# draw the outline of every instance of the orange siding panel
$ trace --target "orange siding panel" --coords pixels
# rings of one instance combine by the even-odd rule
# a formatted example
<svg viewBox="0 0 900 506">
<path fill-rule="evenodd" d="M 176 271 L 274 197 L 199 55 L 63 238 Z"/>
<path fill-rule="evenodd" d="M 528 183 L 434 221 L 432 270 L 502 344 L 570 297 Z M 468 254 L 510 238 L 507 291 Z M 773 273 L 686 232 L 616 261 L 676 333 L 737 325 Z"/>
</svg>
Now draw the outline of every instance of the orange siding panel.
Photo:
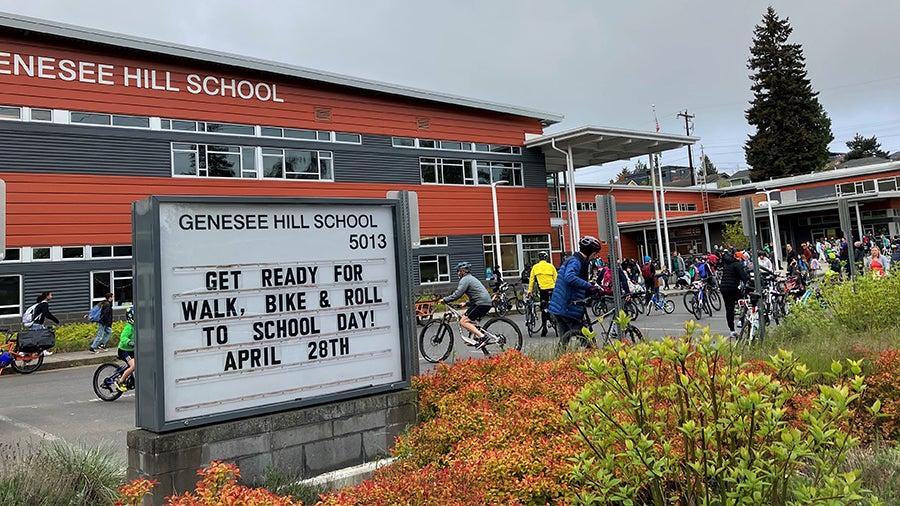
<svg viewBox="0 0 900 506">
<path fill-rule="evenodd" d="M 525 133 L 542 134 L 540 120 L 373 92 L 245 70 L 229 69 L 200 62 L 171 63 L 173 59 L 146 55 L 140 60 L 85 48 L 64 48 L 47 43 L 25 42 L 0 36 L 0 43 L 8 53 L 52 58 L 45 74 L 58 76 L 60 60 L 112 65 L 111 85 L 37 77 L 38 70 L 35 62 L 35 76 L 0 74 L 6 104 L 136 115 L 148 115 L 179 118 L 390 135 L 522 145 Z M 189 93 L 188 78 L 191 74 L 274 85 L 282 104 L 237 97 Z M 179 91 L 155 90 L 136 86 L 136 80 L 125 86 L 125 67 L 156 70 L 158 86 L 173 88 Z M 315 108 L 331 108 L 332 120 L 327 122 L 314 120 Z M 431 126 L 426 130 L 418 129 L 417 118 L 428 118 Z"/>
<path fill-rule="evenodd" d="M 409 190 L 417 192 L 420 210 L 421 232 L 426 235 L 441 235 L 494 234 L 491 188 L 450 186 L 326 183 L 188 178 L 169 178 L 67 175 L 40 175 L 20 173 L 4 173 L 7 186 L 7 243 L 10 247 L 38 245 L 122 244 L 131 242 L 131 203 L 153 195 L 198 195 L 243 196 L 384 198 L 388 190 Z M 497 188 L 498 215 L 501 233 L 548 233 L 550 216 L 545 189 Z"/>
</svg>

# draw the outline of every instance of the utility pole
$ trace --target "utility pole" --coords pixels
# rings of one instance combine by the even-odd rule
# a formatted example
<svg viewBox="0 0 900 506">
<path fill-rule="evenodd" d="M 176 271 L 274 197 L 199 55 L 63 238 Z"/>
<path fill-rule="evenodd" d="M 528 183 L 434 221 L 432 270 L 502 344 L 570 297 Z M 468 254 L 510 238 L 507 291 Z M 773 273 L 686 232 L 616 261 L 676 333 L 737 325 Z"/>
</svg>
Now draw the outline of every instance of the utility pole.
<svg viewBox="0 0 900 506">
<path fill-rule="evenodd" d="M 696 176 L 694 171 L 692 155 L 691 150 L 691 145 L 689 144 L 687 145 L 689 166 L 691 174 L 691 185 L 696 184 Z M 679 117 L 683 117 L 685 121 L 685 127 L 686 135 L 690 136 L 690 127 L 689 120 L 694 118 L 695 116 L 689 114 L 686 109 L 683 113 L 678 113 L 677 116 Z"/>
</svg>

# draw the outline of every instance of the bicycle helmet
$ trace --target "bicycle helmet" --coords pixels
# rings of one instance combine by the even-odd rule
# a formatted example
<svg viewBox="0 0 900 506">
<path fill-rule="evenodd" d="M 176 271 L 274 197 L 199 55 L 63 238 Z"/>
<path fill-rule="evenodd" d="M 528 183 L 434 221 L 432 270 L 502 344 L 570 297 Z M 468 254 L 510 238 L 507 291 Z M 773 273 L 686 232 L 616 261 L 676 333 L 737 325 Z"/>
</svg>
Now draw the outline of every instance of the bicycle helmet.
<svg viewBox="0 0 900 506">
<path fill-rule="evenodd" d="M 650 262 L 652 260 L 650 256 L 645 256 L 644 259 L 645 264 L 646 262 Z"/>
<path fill-rule="evenodd" d="M 579 251 L 586 255 L 590 255 L 601 251 L 601 244 L 598 239 L 592 236 L 586 235 L 581 238 L 579 242 Z"/>
<path fill-rule="evenodd" d="M 549 257 L 548 253 L 543 251 L 540 251 L 538 255 L 539 260 L 547 260 Z"/>
<path fill-rule="evenodd" d="M 469 272 L 471 269 L 471 263 L 469 262 L 459 262 L 456 266 L 456 271 L 463 270 Z"/>
<path fill-rule="evenodd" d="M 126 321 L 130 323 L 134 323 L 134 311 L 133 307 L 129 307 L 126 311 L 125 313 Z"/>
</svg>

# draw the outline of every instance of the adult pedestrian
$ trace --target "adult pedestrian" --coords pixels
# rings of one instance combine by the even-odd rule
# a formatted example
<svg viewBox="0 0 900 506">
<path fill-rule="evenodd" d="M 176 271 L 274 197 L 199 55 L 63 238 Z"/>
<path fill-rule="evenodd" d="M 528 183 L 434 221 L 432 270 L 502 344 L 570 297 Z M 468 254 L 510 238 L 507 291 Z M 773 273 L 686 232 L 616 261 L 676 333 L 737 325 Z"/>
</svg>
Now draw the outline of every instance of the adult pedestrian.
<svg viewBox="0 0 900 506">
<path fill-rule="evenodd" d="M 107 293 L 104 297 L 103 305 L 102 307 L 96 335 L 89 349 L 91 353 L 99 353 L 99 350 L 106 350 L 106 345 L 112 333 L 113 306 L 112 305 L 115 297 L 113 293 Z"/>
<path fill-rule="evenodd" d="M 42 292 L 36 299 L 37 306 L 35 307 L 34 314 L 32 321 L 31 329 L 36 330 L 45 329 L 45 323 L 48 319 L 59 325 L 59 320 L 50 312 L 49 303 L 53 296 L 51 292 L 47 291 L 48 292 Z M 50 356 L 53 352 L 49 350 L 44 350 L 43 353 L 46 356 Z"/>
<path fill-rule="evenodd" d="M 549 256 L 547 252 L 539 252 L 539 261 L 532 267 L 527 285 L 526 296 L 531 296 L 536 279 L 539 291 L 541 315 L 541 337 L 547 336 L 547 323 L 550 318 L 548 308 L 554 287 L 556 283 L 558 275 L 558 271 L 548 260 Z"/>
<path fill-rule="evenodd" d="M 549 306 L 549 312 L 556 317 L 557 328 L 560 338 L 559 346 L 562 351 L 568 346 L 567 333 L 571 330 L 581 329 L 584 308 L 573 303 L 585 298 L 590 294 L 599 296 L 600 287 L 589 282 L 590 260 L 599 255 L 601 248 L 599 240 L 592 236 L 583 236 L 579 241 L 579 251 L 573 254 L 560 268 Z"/>
<path fill-rule="evenodd" d="M 722 257 L 722 265 L 721 280 L 719 286 L 725 308 L 726 323 L 732 338 L 736 337 L 734 318 L 735 314 L 735 306 L 737 302 L 741 297 L 741 283 L 749 283 L 749 277 L 742 264 L 743 256 L 742 252 L 736 252 L 735 254 L 727 253 Z"/>
</svg>

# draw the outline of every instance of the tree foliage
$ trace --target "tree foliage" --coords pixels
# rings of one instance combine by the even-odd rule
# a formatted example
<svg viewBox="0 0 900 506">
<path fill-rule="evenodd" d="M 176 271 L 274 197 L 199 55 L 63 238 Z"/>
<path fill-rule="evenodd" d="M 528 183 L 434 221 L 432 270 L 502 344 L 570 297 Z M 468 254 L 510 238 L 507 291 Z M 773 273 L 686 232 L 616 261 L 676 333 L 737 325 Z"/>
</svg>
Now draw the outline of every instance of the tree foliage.
<svg viewBox="0 0 900 506">
<path fill-rule="evenodd" d="M 736 248 L 740 250 L 747 250 L 750 246 L 750 238 L 744 234 L 742 221 L 736 216 L 733 221 L 725 224 L 725 227 L 723 233 L 723 241 L 725 245 Z"/>
<path fill-rule="evenodd" d="M 881 146 L 876 137 L 866 138 L 857 133 L 851 141 L 846 142 L 846 145 L 849 150 L 844 157 L 844 161 L 870 157 L 877 157 L 886 158 L 888 153 L 880 149 Z"/>
<path fill-rule="evenodd" d="M 801 45 L 787 42 L 792 31 L 788 19 L 781 20 L 770 5 L 761 23 L 755 27 L 748 67 L 752 72 L 751 78 L 754 97 L 746 114 L 747 122 L 756 129 L 745 144 L 746 160 L 751 167 L 750 176 L 753 181 L 810 173 L 822 169 L 828 162 L 828 144 L 832 141 L 831 122 L 820 103 L 808 77 Z"/>
<path fill-rule="evenodd" d="M 702 177 L 703 176 L 709 177 L 717 174 L 717 170 L 715 166 L 711 161 L 707 155 L 701 156 L 701 161 L 700 166 L 698 170 L 698 176 Z"/>
</svg>

